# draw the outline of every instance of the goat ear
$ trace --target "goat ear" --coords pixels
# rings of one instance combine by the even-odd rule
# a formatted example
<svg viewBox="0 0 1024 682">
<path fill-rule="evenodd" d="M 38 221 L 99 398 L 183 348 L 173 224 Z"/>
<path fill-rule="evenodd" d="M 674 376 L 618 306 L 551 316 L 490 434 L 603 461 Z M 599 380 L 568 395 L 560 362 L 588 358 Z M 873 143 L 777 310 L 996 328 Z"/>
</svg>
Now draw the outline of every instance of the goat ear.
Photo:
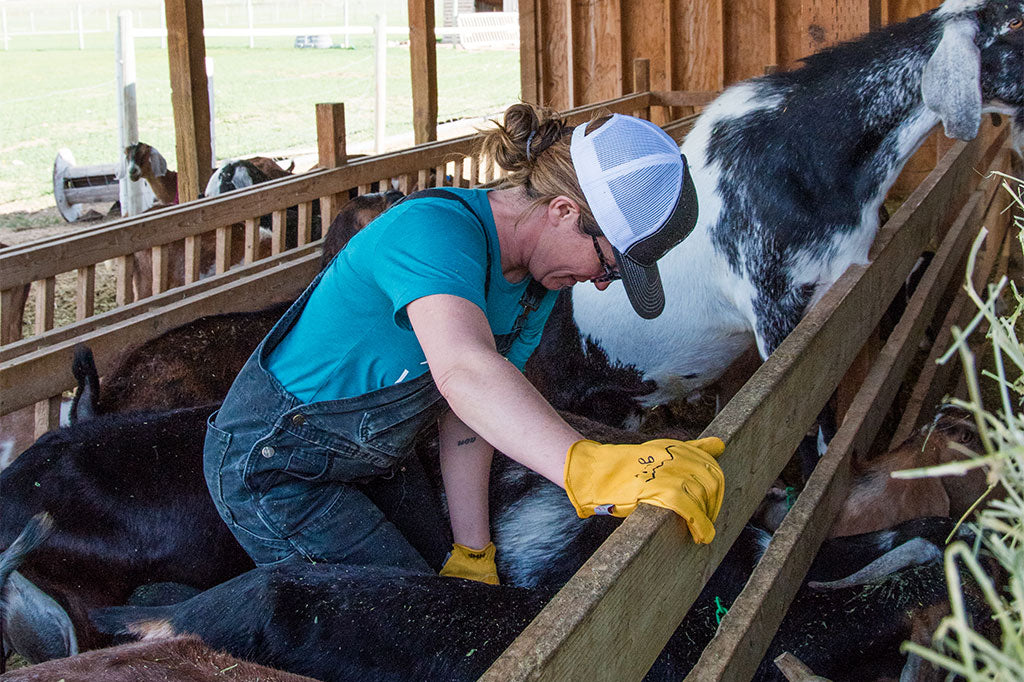
<svg viewBox="0 0 1024 682">
<path fill-rule="evenodd" d="M 160 177 L 166 174 L 168 169 L 167 168 L 166 160 L 154 148 L 150 155 L 150 165 L 155 177 Z"/>
<path fill-rule="evenodd" d="M 941 40 L 924 68 L 922 76 L 922 94 L 925 105 L 940 116 L 947 137 L 965 140 L 973 139 L 977 135 L 981 117 L 980 51 L 973 41 L 977 31 L 977 25 L 968 19 L 956 19 L 946 23 Z"/>
</svg>

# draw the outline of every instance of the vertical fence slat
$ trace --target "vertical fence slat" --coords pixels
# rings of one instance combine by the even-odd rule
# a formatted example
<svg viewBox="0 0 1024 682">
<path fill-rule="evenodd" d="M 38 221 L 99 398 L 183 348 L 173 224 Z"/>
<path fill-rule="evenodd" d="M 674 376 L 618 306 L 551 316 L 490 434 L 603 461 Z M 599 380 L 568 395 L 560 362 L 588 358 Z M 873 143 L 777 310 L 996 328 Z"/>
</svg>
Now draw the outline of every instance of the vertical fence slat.
<svg viewBox="0 0 1024 682">
<path fill-rule="evenodd" d="M 244 237 L 245 241 L 244 254 L 244 263 L 249 264 L 254 262 L 258 259 L 259 233 L 257 219 L 253 218 L 249 218 L 244 221 Z"/>
<path fill-rule="evenodd" d="M 417 180 L 417 189 L 421 190 L 429 187 L 429 169 L 422 169 L 418 171 Z"/>
<path fill-rule="evenodd" d="M 152 293 L 156 294 L 164 292 L 168 287 L 169 278 L 168 273 L 169 264 L 168 263 L 169 249 L 168 245 L 158 245 L 151 248 L 152 278 Z"/>
<path fill-rule="evenodd" d="M 35 406 L 34 435 L 37 438 L 59 426 L 61 396 L 56 396 L 43 401 L 38 402 Z"/>
<path fill-rule="evenodd" d="M 22 287 L 3 290 L 0 294 L 0 345 L 13 342 L 21 338 L 23 321 L 21 317 L 22 307 L 20 300 L 22 293 Z"/>
<path fill-rule="evenodd" d="M 117 306 L 123 306 L 133 302 L 133 284 L 132 280 L 134 268 L 134 256 L 131 254 L 115 258 L 116 268 L 115 298 Z"/>
<path fill-rule="evenodd" d="M 441 187 L 445 186 L 445 181 L 446 165 L 443 164 L 436 167 L 434 171 L 435 176 L 434 179 L 434 187 Z"/>
<path fill-rule="evenodd" d="M 35 321 L 34 330 L 35 334 L 41 334 L 53 328 L 54 322 L 55 290 L 56 277 L 51 277 L 36 282 L 35 293 Z"/>
<path fill-rule="evenodd" d="M 360 195 L 368 194 L 370 191 L 370 184 L 359 184 L 357 190 L 357 194 Z"/>
<path fill-rule="evenodd" d="M 90 265 L 77 270 L 77 282 L 75 298 L 76 302 L 76 320 L 82 320 L 94 314 L 95 296 L 95 265 Z"/>
<path fill-rule="evenodd" d="M 481 161 L 481 154 L 474 154 L 471 156 L 469 182 L 469 187 L 475 187 L 478 183 Z"/>
<path fill-rule="evenodd" d="M 201 237 L 198 235 L 194 235 L 185 238 L 184 247 L 184 280 L 187 285 L 198 280 L 200 275 L 200 259 Z"/>
<path fill-rule="evenodd" d="M 297 231 L 298 233 L 297 242 L 299 246 L 305 245 L 312 241 L 312 202 L 303 202 L 297 206 Z M 326 236 L 328 230 L 331 222 L 321 218 L 322 232 L 322 236 Z"/>
<path fill-rule="evenodd" d="M 285 211 L 280 210 L 272 212 L 272 230 L 271 251 L 272 255 L 276 255 L 282 252 L 285 247 Z M 324 199 L 321 199 L 321 206 L 325 205 Z"/>
<path fill-rule="evenodd" d="M 217 228 L 216 233 L 215 256 L 215 270 L 217 274 L 221 274 L 227 271 L 230 267 L 231 239 L 231 226 Z"/>
</svg>

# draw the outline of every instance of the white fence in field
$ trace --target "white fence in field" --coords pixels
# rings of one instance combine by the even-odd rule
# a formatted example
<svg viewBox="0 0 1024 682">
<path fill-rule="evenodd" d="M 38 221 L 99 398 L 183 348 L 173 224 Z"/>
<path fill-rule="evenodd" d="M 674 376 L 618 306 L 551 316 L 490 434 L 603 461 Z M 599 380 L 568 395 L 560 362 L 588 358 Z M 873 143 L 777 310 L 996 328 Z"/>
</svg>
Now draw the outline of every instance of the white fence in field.
<svg viewBox="0 0 1024 682">
<path fill-rule="evenodd" d="M 229 37 L 248 38 L 250 48 L 256 47 L 256 37 L 340 36 L 330 46 L 350 47 L 351 36 L 375 34 L 377 26 L 349 24 L 349 0 L 342 0 L 340 18 L 337 12 L 328 14 L 325 3 L 299 2 L 282 17 L 279 3 L 261 5 L 246 0 L 232 4 L 225 3 L 223 21 L 209 21 L 219 15 L 216 4 L 207 8 L 208 23 L 204 31 L 205 37 Z M 36 5 L 25 5 L 5 3 L 0 6 L 0 44 L 5 51 L 10 49 L 12 41 L 21 38 L 45 36 L 76 36 L 79 50 L 86 49 L 86 36 L 112 33 L 116 30 L 117 17 L 125 11 L 131 12 L 136 37 L 158 37 L 165 44 L 166 34 L 163 7 L 120 10 L 80 3 L 35 9 Z M 457 43 L 471 49 L 517 49 L 519 45 L 518 12 L 483 12 L 458 15 L 456 27 L 436 26 L 435 36 L 457 36 Z M 388 26 L 386 35 L 408 36 L 408 26 Z M 289 20 L 296 21 L 297 26 L 281 26 Z M 382 6 L 375 9 L 374 14 L 382 14 Z M 339 18 L 343 19 L 340 24 L 329 24 Z M 273 26 L 259 26 L 260 23 L 273 23 Z"/>
</svg>

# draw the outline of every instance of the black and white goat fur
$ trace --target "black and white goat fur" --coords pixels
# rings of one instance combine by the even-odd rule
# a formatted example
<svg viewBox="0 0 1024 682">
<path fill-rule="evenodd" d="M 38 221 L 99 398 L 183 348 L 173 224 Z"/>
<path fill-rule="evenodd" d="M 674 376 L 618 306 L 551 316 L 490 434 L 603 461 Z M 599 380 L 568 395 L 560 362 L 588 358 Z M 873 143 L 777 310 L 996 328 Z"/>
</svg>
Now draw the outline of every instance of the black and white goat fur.
<svg viewBox="0 0 1024 682">
<path fill-rule="evenodd" d="M 606 353 L 611 365 L 631 366 L 658 387 L 640 401 L 648 406 L 664 403 L 713 382 L 753 341 L 765 359 L 850 264 L 864 264 L 879 226 L 879 208 L 905 163 L 939 121 L 948 136 L 966 140 L 977 135 L 983 111 L 1011 115 L 1019 148 L 1024 120 L 1024 2 L 1017 0 L 947 0 L 937 9 L 811 56 L 799 69 L 749 80 L 730 87 L 704 111 L 682 145 L 698 192 L 700 215 L 694 231 L 658 263 L 667 299 L 663 315 L 650 321 L 635 316 L 621 286 L 617 283 L 604 292 L 583 286 L 572 291 L 573 316 L 586 350 L 586 339 Z"/>
</svg>

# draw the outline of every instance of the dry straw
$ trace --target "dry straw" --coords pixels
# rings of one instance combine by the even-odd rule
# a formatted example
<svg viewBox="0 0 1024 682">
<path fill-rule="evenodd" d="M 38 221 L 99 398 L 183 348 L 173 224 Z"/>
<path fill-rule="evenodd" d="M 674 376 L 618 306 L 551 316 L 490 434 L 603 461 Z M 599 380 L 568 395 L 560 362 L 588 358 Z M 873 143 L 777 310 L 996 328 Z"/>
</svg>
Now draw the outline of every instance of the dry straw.
<svg viewBox="0 0 1024 682">
<path fill-rule="evenodd" d="M 961 541 L 950 544 L 945 555 L 945 571 L 952 613 L 942 620 L 934 635 L 931 649 L 907 641 L 904 649 L 970 681 L 983 680 L 1024 681 L 1024 412 L 1024 346 L 1016 333 L 1024 312 L 1024 298 L 1017 284 L 1004 276 L 996 284 L 989 284 L 984 298 L 975 288 L 970 275 L 986 232 L 983 228 L 974 244 L 968 262 L 965 290 L 979 311 L 964 330 L 954 330 L 954 344 L 939 363 L 959 354 L 964 367 L 970 399 L 949 401 L 973 413 L 985 451 L 963 462 L 893 474 L 901 478 L 957 474 L 976 468 L 985 468 L 991 488 L 1001 484 L 1005 490 L 1005 499 L 982 502 L 973 527 L 980 541 L 973 548 Z M 982 380 L 996 382 L 999 405 L 983 405 L 975 359 L 966 341 L 984 327 L 994 354 L 990 370 L 981 371 Z M 991 640 L 976 632 L 965 607 L 964 586 L 970 579 L 985 599 L 999 634 Z M 1024 182 L 1001 173 L 1002 185 L 1011 195 L 1015 230 L 1024 251 Z M 1008 578 L 997 581 L 985 569 L 977 557 L 980 551 L 991 555 L 1000 565 Z M 997 314 L 997 300 L 1010 300 L 1010 314 Z"/>
</svg>

